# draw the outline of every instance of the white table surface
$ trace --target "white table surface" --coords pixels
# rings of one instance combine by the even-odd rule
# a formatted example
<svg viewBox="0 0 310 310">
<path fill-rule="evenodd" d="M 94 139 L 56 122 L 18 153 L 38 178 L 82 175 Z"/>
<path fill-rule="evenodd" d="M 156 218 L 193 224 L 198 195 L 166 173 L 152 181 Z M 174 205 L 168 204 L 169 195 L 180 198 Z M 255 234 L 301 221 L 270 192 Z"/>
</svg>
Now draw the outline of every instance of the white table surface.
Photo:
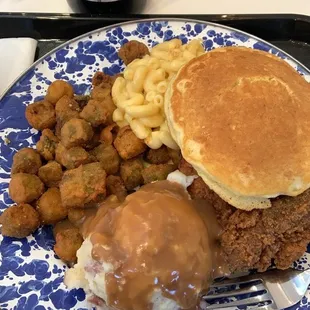
<svg viewBox="0 0 310 310">
<path fill-rule="evenodd" d="M 310 15 L 310 0 L 257 0 L 253 1 L 249 0 L 147 0 L 143 9 L 139 8 L 139 13 L 154 14 L 213 14 L 257 14 L 280 13 L 293 13 L 306 15 Z M 30 12 L 75 13 L 79 13 L 84 11 L 78 0 L 0 0 L 0 12 Z"/>
</svg>

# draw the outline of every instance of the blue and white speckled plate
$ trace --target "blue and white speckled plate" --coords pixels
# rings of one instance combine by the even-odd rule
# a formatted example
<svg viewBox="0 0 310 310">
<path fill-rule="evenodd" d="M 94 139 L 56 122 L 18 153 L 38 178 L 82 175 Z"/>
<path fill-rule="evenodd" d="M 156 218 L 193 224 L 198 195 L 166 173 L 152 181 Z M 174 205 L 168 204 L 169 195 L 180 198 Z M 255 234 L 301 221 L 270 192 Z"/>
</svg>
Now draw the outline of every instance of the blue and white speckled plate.
<svg viewBox="0 0 310 310">
<path fill-rule="evenodd" d="M 55 79 L 63 79 L 69 81 L 74 87 L 76 94 L 84 94 L 90 87 L 92 75 L 98 70 L 102 70 L 106 73 L 112 75 L 119 73 L 124 66 L 117 55 L 117 51 L 121 45 L 130 40 L 135 39 L 143 42 L 150 47 L 160 42 L 176 37 L 180 38 L 184 43 L 194 38 L 202 38 L 206 50 L 224 46 L 240 45 L 270 52 L 286 60 L 305 77 L 310 77 L 310 71 L 287 54 L 273 46 L 252 36 L 228 27 L 203 22 L 177 19 L 166 20 L 162 19 L 126 23 L 100 29 L 74 39 L 50 53 L 38 61 L 26 72 L 20 77 L 1 99 L 0 112 L 0 213 L 12 203 L 8 194 L 8 188 L 12 158 L 16 151 L 24 147 L 34 146 L 39 137 L 37 131 L 30 128 L 24 116 L 25 106 L 36 100 L 42 99 L 49 84 Z M 66 267 L 57 257 L 52 250 L 54 242 L 51 228 L 45 227 L 26 239 L 14 239 L 0 236 L 0 309 L 5 310 L 17 309 L 22 310 L 65 309 L 87 309 L 84 293 L 81 289 L 77 290 L 67 291 L 63 283 L 63 278 Z M 308 268 L 310 260 L 310 247 L 307 252 L 299 261 L 294 264 L 296 268 Z M 310 289 L 300 304 L 290 309 L 310 309 Z"/>
</svg>

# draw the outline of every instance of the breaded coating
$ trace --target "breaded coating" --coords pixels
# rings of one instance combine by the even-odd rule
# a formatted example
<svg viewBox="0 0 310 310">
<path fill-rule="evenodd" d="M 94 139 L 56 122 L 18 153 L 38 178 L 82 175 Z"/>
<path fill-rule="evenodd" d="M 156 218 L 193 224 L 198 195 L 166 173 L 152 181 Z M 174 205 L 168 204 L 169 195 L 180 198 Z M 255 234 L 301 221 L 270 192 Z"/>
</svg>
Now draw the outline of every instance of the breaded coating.
<svg viewBox="0 0 310 310">
<path fill-rule="evenodd" d="M 90 124 L 84 120 L 82 119 L 72 118 L 74 119 L 72 119 L 65 123 L 61 130 L 61 143 L 67 148 L 71 148 L 77 146 L 83 146 L 87 144 L 92 138 L 94 133 L 92 128 Z"/>
<path fill-rule="evenodd" d="M 181 155 L 181 151 L 179 150 L 174 150 L 170 148 L 167 147 L 168 153 L 174 165 L 175 164 L 177 168 L 180 162 L 182 157 Z"/>
<path fill-rule="evenodd" d="M 91 92 L 91 98 L 95 100 L 101 101 L 105 99 L 106 97 L 110 97 L 111 95 L 111 90 L 110 86 L 103 83 L 104 84 L 102 84 L 98 86 L 94 86 L 94 87 Z"/>
<path fill-rule="evenodd" d="M 86 214 L 86 209 L 81 209 L 72 208 L 68 209 L 68 219 L 74 226 L 79 227 L 84 218 L 85 218 Z"/>
<path fill-rule="evenodd" d="M 187 162 L 184 158 L 181 158 L 180 162 L 179 163 L 178 169 L 184 174 L 187 176 L 190 176 L 197 175 L 197 174 L 196 170 L 192 167 L 192 165 Z"/>
<path fill-rule="evenodd" d="M 87 151 L 91 150 L 100 145 L 100 136 L 101 128 L 99 127 L 95 128 L 93 128 L 94 134 L 92 138 L 84 147 Z"/>
<path fill-rule="evenodd" d="M 25 115 L 28 122 L 32 127 L 38 130 L 41 130 L 54 127 L 56 123 L 55 109 L 53 105 L 49 102 L 45 100 L 41 101 L 38 101 L 31 104 L 26 107 Z"/>
<path fill-rule="evenodd" d="M 76 227 L 67 219 L 60 221 L 54 225 L 53 226 L 53 234 L 55 240 L 57 234 L 66 230 L 74 229 L 75 231 Z"/>
<path fill-rule="evenodd" d="M 91 99 L 88 103 L 84 108 L 80 114 L 80 117 L 84 119 L 88 122 L 94 127 L 97 127 L 101 125 L 107 125 L 112 123 L 112 117 L 113 113 L 116 108 L 116 107 L 113 102 L 111 96 L 107 96 L 102 100 L 97 100 Z"/>
<path fill-rule="evenodd" d="M 20 205 L 15 205 L 8 208 L 1 214 L 0 219 L 0 224 L 2 224 L 1 232 L 3 236 L 13 237 L 18 238 L 22 238 L 26 237 L 32 233 L 38 228 L 40 224 L 39 215 L 37 211 L 29 204 L 18 204 Z"/>
<path fill-rule="evenodd" d="M 11 174 L 20 173 L 22 173 L 37 174 L 39 169 L 42 165 L 42 162 L 40 156 L 37 151 L 31 148 L 24 148 L 20 150 L 13 156 L 13 162 L 11 170 Z"/>
<path fill-rule="evenodd" d="M 92 85 L 94 86 L 98 86 L 103 83 L 110 86 L 111 89 L 114 82 L 114 81 L 113 77 L 99 71 L 95 73 L 92 79 Z"/>
<path fill-rule="evenodd" d="M 71 119 L 76 118 L 80 118 L 79 114 L 81 110 L 80 106 L 79 105 L 74 99 L 69 97 L 65 95 L 57 101 L 55 108 L 56 118 L 57 123 L 55 128 L 56 136 L 60 138 L 61 130 L 62 128 L 65 123 Z"/>
<path fill-rule="evenodd" d="M 90 153 L 92 155 L 100 162 L 102 167 L 106 172 L 108 175 L 115 174 L 118 172 L 120 164 L 120 158 L 117 151 L 116 150 L 112 145 L 100 144 L 100 145 L 93 149 Z"/>
<path fill-rule="evenodd" d="M 40 216 L 41 222 L 46 225 L 54 224 L 62 220 L 67 217 L 67 208 L 65 208 L 62 204 L 59 188 L 49 188 L 40 198 L 37 202 L 37 210 Z"/>
<path fill-rule="evenodd" d="M 40 168 L 38 174 L 39 177 L 47 187 L 58 187 L 63 175 L 62 167 L 61 166 L 58 162 L 54 161 L 50 161 L 45 165 Z"/>
<path fill-rule="evenodd" d="M 142 58 L 146 55 L 150 54 L 148 47 L 144 44 L 140 42 L 135 40 L 131 40 L 123 45 L 120 49 L 118 53 L 119 57 L 123 60 L 124 64 L 127 65 L 137 58 Z"/>
<path fill-rule="evenodd" d="M 60 184 L 60 189 L 62 202 L 65 207 L 70 208 L 82 208 L 85 206 L 91 206 L 99 202 L 103 201 L 106 195 L 106 173 L 102 167 L 100 163 L 92 163 L 84 165 L 78 167 L 78 168 L 66 171 Z"/>
<path fill-rule="evenodd" d="M 118 125 L 114 123 L 110 125 L 109 125 L 102 129 L 101 133 L 100 131 L 100 136 L 99 138 L 100 142 L 107 144 L 111 144 L 112 145 L 116 137 L 119 130 L 119 127 L 117 126 Z"/>
<path fill-rule="evenodd" d="M 47 93 L 45 99 L 51 103 L 54 104 L 61 98 L 66 95 L 67 96 L 71 98 L 73 97 L 74 93 L 73 87 L 67 82 L 62 80 L 56 80 L 50 84 L 47 90 Z"/>
<path fill-rule="evenodd" d="M 55 150 L 59 140 L 50 129 L 44 129 L 40 138 L 36 145 L 37 150 L 43 158 L 47 161 L 53 160 L 55 156 Z"/>
<path fill-rule="evenodd" d="M 43 194 L 44 190 L 44 185 L 40 178 L 33 174 L 17 173 L 18 174 L 13 174 L 9 186 L 9 193 L 13 201 L 17 203 L 29 203 L 39 198 Z"/>
<path fill-rule="evenodd" d="M 61 161 L 63 166 L 68 169 L 73 169 L 78 167 L 83 164 L 86 164 L 97 160 L 92 156 L 84 149 L 81 147 L 75 147 L 68 149 L 62 153 Z"/>
<path fill-rule="evenodd" d="M 55 159 L 57 162 L 63 166 L 63 164 L 62 160 L 63 156 L 67 150 L 63 145 L 62 143 L 58 143 L 58 144 L 55 150 Z"/>
<path fill-rule="evenodd" d="M 155 181 L 166 180 L 169 173 L 173 172 L 176 168 L 174 164 L 161 164 L 157 165 L 151 165 L 143 169 L 142 173 L 144 184 L 147 184 Z"/>
<path fill-rule="evenodd" d="M 126 127 L 121 128 L 118 133 L 117 136 L 114 141 L 114 145 L 115 147 L 122 159 L 127 160 L 137 156 L 144 152 L 147 148 L 146 144 L 142 140 L 137 138 L 129 126 L 124 126 Z"/>
<path fill-rule="evenodd" d="M 120 171 L 120 175 L 127 189 L 128 190 L 132 190 L 143 183 L 142 171 L 144 167 L 141 158 L 134 158 L 129 160 L 121 162 Z"/>
<path fill-rule="evenodd" d="M 128 193 L 127 192 L 125 185 L 121 177 L 119 176 L 109 175 L 107 178 L 107 195 L 115 195 L 118 199 L 119 201 L 123 201 L 126 197 Z"/>
<path fill-rule="evenodd" d="M 54 250 L 55 252 L 59 257 L 61 259 L 65 262 L 69 264 L 74 264 L 77 260 L 76 252 L 81 246 L 83 242 L 83 238 L 79 232 L 78 228 L 73 229 L 73 228 L 69 229 L 63 230 L 57 233 L 55 239 L 56 239 L 56 243 L 54 246 Z"/>
<path fill-rule="evenodd" d="M 146 161 L 147 161 L 152 164 L 163 164 L 167 163 L 170 159 L 170 156 L 168 152 L 167 147 L 163 145 L 163 146 L 158 149 L 149 149 L 147 152 L 145 157 Z"/>
</svg>

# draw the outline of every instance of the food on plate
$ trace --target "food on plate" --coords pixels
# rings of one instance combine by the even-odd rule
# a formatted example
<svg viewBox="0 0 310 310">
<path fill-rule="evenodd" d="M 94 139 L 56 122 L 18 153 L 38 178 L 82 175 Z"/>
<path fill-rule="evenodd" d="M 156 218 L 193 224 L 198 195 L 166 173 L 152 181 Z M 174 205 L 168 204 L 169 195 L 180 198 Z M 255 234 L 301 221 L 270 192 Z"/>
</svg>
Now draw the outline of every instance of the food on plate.
<svg viewBox="0 0 310 310">
<path fill-rule="evenodd" d="M 61 158 L 60 160 L 63 166 L 67 169 L 73 169 L 78 167 L 81 165 L 93 162 L 94 161 L 94 157 L 89 154 L 84 148 L 77 146 L 78 147 L 73 147 L 65 150 L 65 151 L 60 154 Z"/>
<path fill-rule="evenodd" d="M 127 190 L 132 190 L 139 186 L 143 184 L 143 179 L 142 172 L 144 168 L 142 160 L 140 157 L 136 157 L 138 158 L 133 158 L 122 162 L 120 168 L 120 175 L 124 183 Z"/>
<path fill-rule="evenodd" d="M 99 162 L 89 163 L 91 164 L 82 165 L 77 168 L 70 170 L 65 171 L 62 180 L 60 184 L 60 190 L 62 202 L 64 207 L 71 208 L 81 208 L 85 206 L 90 206 L 103 201 L 106 195 L 106 173 Z"/>
<path fill-rule="evenodd" d="M 123 77 L 118 77 L 115 82 L 112 88 L 112 95 L 114 102 L 117 107 L 113 114 L 113 120 L 121 127 L 129 125 L 135 134 L 139 139 L 143 139 L 148 146 L 153 149 L 160 148 L 163 144 L 173 149 L 177 149 L 178 147 L 172 138 L 170 134 L 165 121 L 164 104 L 164 97 L 169 82 L 183 65 L 192 59 L 204 53 L 204 50 L 199 40 L 193 40 L 188 43 L 183 45 L 181 39 L 174 39 L 155 45 L 148 54 L 148 48 L 141 43 L 133 41 L 129 42 L 122 47 L 119 53 L 127 65 L 123 73 Z"/>
<path fill-rule="evenodd" d="M 94 133 L 92 128 L 90 124 L 84 120 L 82 119 L 77 118 L 73 118 L 66 122 L 61 129 L 61 142 L 64 146 L 66 148 L 70 148 L 76 146 L 83 146 L 87 144 L 91 139 L 92 138 Z"/>
<path fill-rule="evenodd" d="M 40 216 L 41 222 L 46 225 L 55 224 L 60 221 L 66 218 L 68 213 L 67 208 L 62 205 L 62 203 L 59 189 L 54 187 L 55 188 L 49 188 L 38 200 L 36 204 L 36 209 L 38 212 Z"/>
<path fill-rule="evenodd" d="M 78 228 L 71 223 L 67 220 L 59 222 L 55 225 L 53 230 L 55 239 L 56 242 L 54 246 L 54 250 L 59 257 L 65 262 L 70 265 L 75 263 L 77 259 L 76 252 L 81 247 L 83 240 Z"/>
<path fill-rule="evenodd" d="M 174 164 L 159 164 L 157 165 L 153 164 L 143 169 L 142 174 L 144 184 L 146 184 L 157 181 L 164 180 L 166 179 L 169 173 L 173 172 L 176 168 Z"/>
<path fill-rule="evenodd" d="M 136 137 L 136 136 L 130 128 L 129 126 L 125 126 L 119 130 L 116 137 L 114 141 L 114 146 L 118 152 L 122 159 L 126 160 L 137 156 L 144 152 L 147 148 L 146 144 L 140 139 Z"/>
<path fill-rule="evenodd" d="M 70 98 L 72 98 L 74 94 L 74 92 L 73 88 L 68 82 L 61 80 L 55 80 L 49 86 L 47 90 L 47 95 L 46 93 L 45 99 L 49 102 L 53 104 L 56 104 L 58 100 L 65 96 L 67 96 Z"/>
<path fill-rule="evenodd" d="M 61 166 L 58 162 L 54 161 L 50 161 L 45 165 L 39 168 L 38 175 L 41 180 L 46 186 L 47 187 L 58 187 L 63 175 L 62 167 Z"/>
<path fill-rule="evenodd" d="M 107 178 L 106 182 L 107 184 L 107 196 L 114 195 L 116 196 L 119 201 L 123 201 L 127 195 L 128 194 L 124 182 L 120 176 L 109 175 Z"/>
<path fill-rule="evenodd" d="M 149 163 L 154 164 L 164 164 L 168 162 L 171 158 L 169 153 L 167 147 L 163 145 L 158 149 L 151 149 L 147 151 L 146 155 L 146 159 Z"/>
<path fill-rule="evenodd" d="M 127 65 L 129 64 L 136 59 L 138 59 L 142 58 L 146 55 L 150 54 L 149 50 L 147 46 L 141 42 L 135 40 L 131 40 L 123 45 L 118 52 L 119 57 L 123 60 L 124 64 Z"/>
<path fill-rule="evenodd" d="M 289 64 L 272 54 L 243 47 L 228 47 L 214 50 L 192 60 L 181 68 L 166 94 L 165 107 L 169 128 L 174 139 L 182 150 L 183 157 L 195 168 L 206 184 L 223 199 L 235 207 L 247 210 L 272 207 L 270 199 L 282 195 L 295 196 L 305 191 L 310 185 L 310 173 L 308 168 L 310 127 L 307 125 L 310 114 L 309 94 L 310 86 Z"/>
<path fill-rule="evenodd" d="M 0 217 L 0 223 L 2 226 L 1 230 L 1 234 L 4 236 L 19 238 L 23 238 L 34 232 L 38 228 L 40 224 L 39 214 L 31 205 L 22 203 L 17 205 L 12 206 L 3 212 Z"/>
<path fill-rule="evenodd" d="M 42 166 L 42 162 L 40 156 L 37 151 L 31 148 L 24 148 L 20 150 L 13 156 L 13 161 L 11 170 L 11 174 L 22 173 L 37 174 L 38 170 Z"/>
<path fill-rule="evenodd" d="M 99 137 L 100 142 L 107 144 L 113 144 L 113 142 L 115 139 L 119 129 L 119 127 L 114 123 L 102 129 L 102 130 Z"/>
<path fill-rule="evenodd" d="M 9 193 L 13 201 L 17 203 L 30 203 L 39 198 L 43 194 L 44 190 L 44 185 L 40 178 L 35 175 L 31 174 L 21 173 L 17 173 L 12 175 L 11 180 L 9 186 Z"/>
<path fill-rule="evenodd" d="M 53 160 L 55 156 L 55 150 L 59 140 L 50 129 L 44 129 L 42 132 L 40 139 L 37 143 L 36 146 L 37 151 L 38 151 L 43 158 L 47 161 Z"/>
<path fill-rule="evenodd" d="M 41 130 L 49 128 L 53 128 L 56 122 L 55 109 L 53 105 L 49 102 L 45 100 L 41 101 L 38 101 L 31 104 L 26 107 L 25 115 L 28 122 L 32 127 L 38 130 Z"/>
<path fill-rule="evenodd" d="M 90 301 L 96 301 L 98 305 L 105 305 L 119 309 L 186 309 L 193 308 L 197 305 L 200 294 L 209 284 L 213 274 L 214 261 L 211 250 L 211 243 L 206 225 L 190 201 L 187 193 L 179 184 L 163 181 L 146 185 L 127 197 L 123 203 L 117 203 L 109 201 L 102 205 L 95 216 L 88 221 L 84 222 L 82 231 L 85 239 L 82 246 L 78 251 L 78 263 L 66 273 L 65 284 L 71 287 L 83 287 L 88 295 Z"/>
<path fill-rule="evenodd" d="M 115 148 L 111 145 L 102 143 L 91 151 L 90 150 L 91 155 L 95 157 L 100 163 L 102 167 L 108 175 L 114 174 L 118 173 L 120 164 L 120 157 L 117 152 Z"/>
</svg>

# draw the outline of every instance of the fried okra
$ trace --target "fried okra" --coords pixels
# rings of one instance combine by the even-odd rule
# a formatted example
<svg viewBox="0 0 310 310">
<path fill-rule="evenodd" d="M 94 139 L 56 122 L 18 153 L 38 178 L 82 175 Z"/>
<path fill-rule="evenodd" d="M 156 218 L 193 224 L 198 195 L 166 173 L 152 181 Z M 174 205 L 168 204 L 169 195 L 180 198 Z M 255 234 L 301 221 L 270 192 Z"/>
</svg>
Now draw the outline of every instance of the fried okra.
<svg viewBox="0 0 310 310">
<path fill-rule="evenodd" d="M 181 154 L 180 150 L 176 150 L 169 148 L 167 148 L 167 150 L 171 160 L 172 160 L 173 164 L 176 165 L 177 168 L 179 164 L 181 159 Z"/>
<path fill-rule="evenodd" d="M 116 124 L 112 124 L 108 126 L 107 126 L 101 130 L 99 138 L 101 142 L 106 144 L 110 144 L 112 145 L 114 141 L 119 130 L 119 128 Z"/>
<path fill-rule="evenodd" d="M 83 239 L 80 233 L 78 228 L 71 228 L 69 229 L 64 229 L 57 232 L 55 238 L 56 242 L 54 246 L 54 250 L 55 252 L 59 257 L 61 259 L 66 262 L 66 263 L 71 264 L 75 263 L 77 260 L 76 252 L 81 246 L 83 242 Z"/>
<path fill-rule="evenodd" d="M 63 166 L 68 169 L 73 169 L 79 167 L 80 165 L 89 163 L 95 161 L 95 158 L 89 154 L 86 150 L 81 147 L 75 147 L 68 149 L 62 153 L 62 156 L 61 161 Z"/>
<path fill-rule="evenodd" d="M 60 185 L 60 191 L 63 205 L 68 208 L 81 208 L 85 206 L 89 206 L 99 202 L 103 201 L 106 195 L 106 173 L 102 167 L 100 163 L 89 163 L 91 164 L 82 165 L 75 169 L 69 170 L 65 172 Z"/>
<path fill-rule="evenodd" d="M 80 117 L 84 119 L 88 122 L 94 127 L 96 127 L 102 125 L 107 125 L 112 123 L 112 117 L 113 113 L 116 108 L 112 100 L 111 96 L 108 96 L 101 100 L 97 100 L 91 99 L 88 103 L 84 108 L 80 114 Z"/>
<path fill-rule="evenodd" d="M 105 99 L 107 97 L 111 96 L 111 87 L 110 89 L 109 85 L 101 84 L 103 85 L 96 86 L 92 89 L 91 93 L 91 97 L 92 99 L 100 101 Z"/>
<path fill-rule="evenodd" d="M 114 141 L 114 145 L 115 147 L 122 159 L 126 160 L 137 156 L 144 152 L 147 148 L 146 144 L 142 140 L 137 138 L 129 126 L 124 126 L 126 127 L 121 128 L 118 133 L 116 138 Z"/>
<path fill-rule="evenodd" d="M 91 139 L 92 138 L 94 133 L 92 128 L 90 124 L 84 120 L 82 119 L 74 118 L 65 123 L 61 130 L 61 143 L 65 146 L 63 147 L 69 148 L 77 146 L 83 146 L 87 144 Z"/>
<path fill-rule="evenodd" d="M 103 169 L 105 170 L 108 175 L 115 174 L 118 172 L 120 163 L 120 158 L 115 148 L 111 145 L 100 144 L 100 145 L 95 148 L 90 152 L 100 163 Z"/>
<path fill-rule="evenodd" d="M 170 160 L 170 156 L 168 152 L 167 147 L 163 145 L 163 146 L 158 149 L 150 149 L 147 151 L 145 159 L 150 163 L 153 164 L 162 164 L 166 163 Z"/>
<path fill-rule="evenodd" d="M 13 162 L 11 170 L 11 174 L 22 173 L 37 174 L 38 171 L 42 164 L 40 156 L 36 150 L 29 148 L 23 148 L 16 153 L 13 158 Z"/>
<path fill-rule="evenodd" d="M 142 184 L 143 184 L 143 179 L 142 175 L 143 165 L 142 160 L 139 158 L 136 158 L 128 160 L 122 162 L 120 168 L 120 175 L 127 189 L 128 190 L 132 190 L 136 187 Z"/>
<path fill-rule="evenodd" d="M 59 138 L 61 130 L 61 129 L 65 123 L 71 119 L 75 118 L 79 118 L 79 114 L 81 110 L 80 106 L 79 105 L 74 99 L 69 97 L 66 95 L 57 101 L 55 108 L 56 118 L 57 123 L 56 126 L 56 134 Z"/>
<path fill-rule="evenodd" d="M 62 160 L 64 154 L 67 150 L 63 145 L 62 143 L 58 143 L 58 144 L 55 150 L 55 158 L 56 162 L 60 163 L 59 164 L 63 165 Z"/>
<path fill-rule="evenodd" d="M 123 201 L 127 195 L 127 191 L 124 183 L 121 177 L 112 175 L 109 175 L 107 178 L 107 195 L 115 195 L 118 199 L 119 201 Z"/>
<path fill-rule="evenodd" d="M 47 187 L 58 187 L 63 175 L 62 167 L 61 166 L 58 162 L 54 161 L 50 161 L 45 165 L 40 168 L 38 174 L 39 177 Z"/>
<path fill-rule="evenodd" d="M 144 182 L 144 184 L 147 184 L 155 181 L 166 180 L 169 173 L 173 172 L 176 168 L 174 164 L 160 164 L 158 165 L 151 165 L 142 170 L 142 174 Z"/>
<path fill-rule="evenodd" d="M 4 211 L 0 217 L 0 224 L 2 224 L 1 232 L 3 236 L 13 237 L 18 238 L 22 238 L 26 237 L 32 233 L 38 228 L 40 224 L 39 215 L 37 211 L 29 204 L 18 204 L 20 205 L 15 205 L 8 208 Z"/>
<path fill-rule="evenodd" d="M 49 161 L 54 159 L 56 146 L 59 141 L 59 140 L 50 129 L 44 129 L 40 138 L 36 145 L 37 150 L 46 161 Z"/>
<path fill-rule="evenodd" d="M 123 45 L 120 49 L 118 53 L 119 57 L 123 60 L 124 64 L 127 65 L 137 58 L 142 58 L 146 55 L 150 55 L 148 47 L 144 44 L 135 40 L 131 40 Z"/>
<path fill-rule="evenodd" d="M 45 99 L 51 103 L 54 104 L 61 98 L 66 95 L 67 96 L 71 98 L 73 97 L 74 93 L 73 87 L 68 83 L 66 81 L 60 80 L 56 80 L 50 84 L 47 90 L 47 93 Z"/>
<path fill-rule="evenodd" d="M 88 95 L 76 95 L 72 98 L 78 103 L 80 109 L 82 110 L 87 104 L 90 99 L 90 96 Z"/>
<path fill-rule="evenodd" d="M 62 204 L 59 188 L 49 188 L 40 198 L 37 202 L 37 210 L 40 216 L 40 218 L 43 224 L 47 225 L 52 224 L 54 224 L 62 220 L 67 217 L 67 208 L 65 208 Z"/>
<path fill-rule="evenodd" d="M 190 176 L 197 175 L 197 174 L 196 170 L 192 167 L 192 165 L 187 162 L 184 158 L 181 158 L 180 162 L 179 163 L 178 169 L 184 174 L 188 176 Z"/>
<path fill-rule="evenodd" d="M 41 130 L 54 127 L 56 123 L 56 119 L 54 106 L 49 102 L 45 100 L 41 101 L 35 102 L 26 107 L 25 115 L 28 122 L 32 127 L 38 130 Z"/>
<path fill-rule="evenodd" d="M 99 72 L 99 71 L 95 73 L 92 79 L 92 85 L 94 86 L 98 86 L 104 83 L 111 88 L 112 88 L 114 81 L 113 77 L 102 72 Z"/>
<path fill-rule="evenodd" d="M 29 203 L 39 198 L 43 194 L 44 190 L 44 185 L 40 178 L 35 175 L 31 174 L 21 173 L 16 173 L 18 174 L 13 174 L 9 186 L 9 193 L 13 201 L 17 203 Z"/>
</svg>

